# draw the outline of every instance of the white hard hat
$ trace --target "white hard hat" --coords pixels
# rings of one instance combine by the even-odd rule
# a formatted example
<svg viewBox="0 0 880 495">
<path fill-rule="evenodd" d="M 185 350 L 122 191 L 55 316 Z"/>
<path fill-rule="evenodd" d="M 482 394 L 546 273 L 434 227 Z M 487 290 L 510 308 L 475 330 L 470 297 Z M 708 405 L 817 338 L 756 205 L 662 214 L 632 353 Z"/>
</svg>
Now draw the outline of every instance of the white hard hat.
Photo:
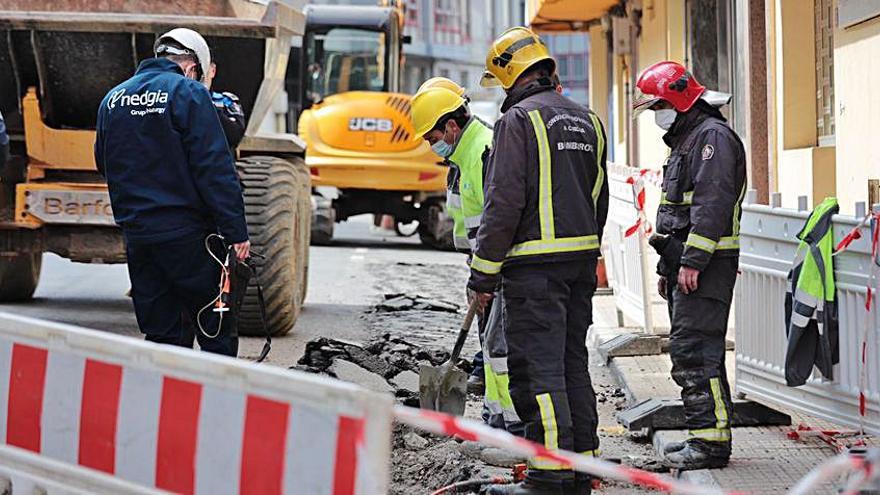
<svg viewBox="0 0 880 495">
<path fill-rule="evenodd" d="M 210 50 L 206 41 L 198 32 L 187 28 L 176 28 L 158 37 L 154 45 L 154 53 L 158 56 L 167 53 L 178 55 L 189 54 L 195 56 L 200 67 L 202 80 L 203 82 L 205 77 L 209 73 L 211 65 L 211 57 Z M 183 47 L 186 51 L 182 51 L 178 48 L 167 44 L 170 40 Z"/>
</svg>

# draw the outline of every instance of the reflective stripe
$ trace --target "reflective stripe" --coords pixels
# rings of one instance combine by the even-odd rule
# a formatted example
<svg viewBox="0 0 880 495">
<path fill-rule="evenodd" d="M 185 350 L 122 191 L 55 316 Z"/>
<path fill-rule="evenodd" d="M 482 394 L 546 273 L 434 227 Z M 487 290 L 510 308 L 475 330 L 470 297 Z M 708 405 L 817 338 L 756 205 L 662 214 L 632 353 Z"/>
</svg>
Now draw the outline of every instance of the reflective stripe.
<svg viewBox="0 0 880 495">
<path fill-rule="evenodd" d="M 501 272 L 502 262 L 496 262 L 483 259 L 474 254 L 471 261 L 471 268 L 480 272 L 490 275 L 495 275 Z"/>
<path fill-rule="evenodd" d="M 809 307 L 814 308 L 819 306 L 819 298 L 816 296 L 807 292 L 801 288 L 797 287 L 794 294 L 794 300 Z"/>
<path fill-rule="evenodd" d="M 467 237 L 458 236 L 454 236 L 454 246 L 459 249 L 472 249 L 473 247 L 470 241 Z"/>
<path fill-rule="evenodd" d="M 739 197 L 735 205 L 732 222 L 732 232 L 733 236 L 738 236 L 740 232 L 740 217 L 741 205 L 745 195 L 746 189 L 746 185 L 744 184 Z"/>
<path fill-rule="evenodd" d="M 602 158 L 604 150 L 604 139 L 601 132 L 601 124 L 596 114 L 590 113 L 591 120 L 593 121 L 594 128 L 597 138 L 597 151 L 596 156 L 597 172 L 596 181 L 593 186 L 592 191 L 592 197 L 594 206 L 598 211 L 598 201 L 605 178 L 605 172 L 602 163 Z"/>
<path fill-rule="evenodd" d="M 729 236 L 721 237 L 717 244 L 716 249 L 719 250 L 723 250 L 740 249 L 740 238 L 737 234 L 736 236 Z"/>
<path fill-rule="evenodd" d="M 706 429 L 690 430 L 688 435 L 692 438 L 696 438 L 707 441 L 711 441 L 726 442 L 731 440 L 731 434 L 730 429 L 708 428 Z"/>
<path fill-rule="evenodd" d="M 482 214 L 478 215 L 464 218 L 464 224 L 466 228 L 470 229 L 479 228 L 482 221 Z"/>
<path fill-rule="evenodd" d="M 805 316 L 792 311 L 791 318 L 791 325 L 798 327 L 803 328 L 807 327 L 810 321 L 810 317 Z"/>
<path fill-rule="evenodd" d="M 558 450 L 558 429 L 553 402 L 549 393 L 545 393 L 536 396 L 540 411 L 543 430 L 544 442 L 544 446 L 550 450 Z M 529 467 L 538 470 L 563 470 L 568 469 L 571 467 L 546 458 L 537 457 L 529 460 Z"/>
<path fill-rule="evenodd" d="M 670 201 L 666 198 L 666 194 L 664 190 L 661 196 L 660 205 L 675 205 L 688 206 L 692 204 L 693 197 L 694 193 L 693 191 L 685 192 L 683 195 L 683 201 L 677 202 Z"/>
<path fill-rule="evenodd" d="M 711 254 L 716 250 L 717 242 L 705 237 L 699 235 L 694 233 L 690 233 L 685 244 L 692 247 L 702 250 Z"/>
<path fill-rule="evenodd" d="M 714 399 L 715 407 L 716 427 L 719 429 L 726 429 L 729 425 L 729 419 L 720 384 L 720 380 L 717 376 L 713 378 L 710 378 L 710 388 Z"/>
<path fill-rule="evenodd" d="M 544 240 L 527 241 L 513 246 L 508 253 L 508 257 L 515 257 L 541 254 L 593 250 L 599 249 L 599 242 L 597 234 L 586 236 Z"/>
<path fill-rule="evenodd" d="M 582 452 L 578 452 L 578 454 L 593 457 L 599 457 L 601 454 L 601 450 L 597 448 L 598 449 L 584 451 Z"/>
<path fill-rule="evenodd" d="M 555 414 L 555 410 L 550 393 L 536 395 L 536 399 L 540 409 L 544 440 L 544 445 L 547 449 L 554 450 L 558 450 L 558 431 Z"/>
<path fill-rule="evenodd" d="M 534 110 L 529 113 L 536 137 L 538 149 L 540 174 L 539 183 L 539 211 L 541 238 L 545 240 L 555 238 L 555 229 L 553 213 L 551 155 L 545 126 L 538 110 Z"/>
<path fill-rule="evenodd" d="M 447 193 L 447 203 L 449 207 L 457 208 L 461 208 L 462 205 L 461 200 L 461 195 L 450 192 Z"/>
</svg>

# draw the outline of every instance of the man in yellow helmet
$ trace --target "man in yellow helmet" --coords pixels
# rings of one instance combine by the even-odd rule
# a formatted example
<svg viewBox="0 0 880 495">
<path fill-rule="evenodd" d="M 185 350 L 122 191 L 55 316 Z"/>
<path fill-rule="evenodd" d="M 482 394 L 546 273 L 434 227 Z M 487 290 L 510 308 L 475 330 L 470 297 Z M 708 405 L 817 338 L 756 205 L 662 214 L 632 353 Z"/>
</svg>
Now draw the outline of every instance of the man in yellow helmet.
<svg viewBox="0 0 880 495">
<path fill-rule="evenodd" d="M 447 206 L 454 221 L 456 247 L 469 254 L 475 245 L 476 234 L 481 221 L 483 208 L 483 165 L 492 141 L 492 129 L 469 111 L 464 89 L 449 79 L 436 77 L 424 82 L 412 100 L 412 116 L 416 138 L 425 139 L 439 156 L 447 160 L 451 169 Z M 509 393 L 506 360 L 506 347 L 500 315 L 500 304 L 493 308 L 486 308 L 480 316 L 480 327 L 482 355 L 475 358 L 475 366 L 480 361 L 485 377 L 484 418 L 488 424 L 516 433 L 521 433 L 521 425 L 514 409 Z"/>
<path fill-rule="evenodd" d="M 470 287 L 486 303 L 500 284 L 503 299 L 504 328 L 507 340 L 510 389 L 515 409 L 525 426 L 525 437 L 552 449 L 566 449 L 589 455 L 598 454 L 596 398 L 588 371 L 586 335 L 592 320 L 591 300 L 596 287 L 596 266 L 608 205 L 608 187 L 605 170 L 604 128 L 594 113 L 558 93 L 552 78 L 557 66 L 541 39 L 527 28 L 517 27 L 505 32 L 490 46 L 482 85 L 502 87 L 507 94 L 501 109 L 504 115 L 495 125 L 494 142 L 486 165 L 485 206 L 471 265 Z M 590 494 L 590 477 L 577 476 L 564 465 L 541 457 L 530 459 L 525 481 L 519 484 L 490 486 L 489 494 Z"/>
</svg>

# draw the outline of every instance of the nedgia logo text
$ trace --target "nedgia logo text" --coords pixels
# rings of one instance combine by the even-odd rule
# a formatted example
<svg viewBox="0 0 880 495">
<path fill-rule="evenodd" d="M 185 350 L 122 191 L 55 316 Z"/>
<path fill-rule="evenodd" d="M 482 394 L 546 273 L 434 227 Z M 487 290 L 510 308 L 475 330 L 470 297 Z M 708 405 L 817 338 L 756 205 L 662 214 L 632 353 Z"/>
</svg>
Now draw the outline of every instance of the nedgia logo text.
<svg viewBox="0 0 880 495">
<path fill-rule="evenodd" d="M 117 104 L 121 107 L 132 106 L 143 106 L 152 107 L 157 104 L 165 104 L 168 100 L 168 93 L 164 91 L 146 91 L 140 94 L 127 95 L 125 87 L 111 94 L 107 104 L 109 109 L 115 108 Z"/>
</svg>

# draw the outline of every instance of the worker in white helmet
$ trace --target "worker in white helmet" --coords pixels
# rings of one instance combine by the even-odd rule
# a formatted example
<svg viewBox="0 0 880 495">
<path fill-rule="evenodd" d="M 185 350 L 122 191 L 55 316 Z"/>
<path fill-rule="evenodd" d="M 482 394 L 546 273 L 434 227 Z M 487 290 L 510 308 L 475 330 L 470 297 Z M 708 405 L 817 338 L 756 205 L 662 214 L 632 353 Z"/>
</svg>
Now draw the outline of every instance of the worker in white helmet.
<svg viewBox="0 0 880 495">
<path fill-rule="evenodd" d="M 199 346 L 205 351 L 236 356 L 238 345 L 231 320 L 212 310 L 217 294 L 221 267 L 206 249 L 207 239 L 222 236 L 241 260 L 248 257 L 250 247 L 241 188 L 231 153 L 207 85 L 211 62 L 210 50 L 204 38 L 193 30 L 178 28 L 158 37 L 154 49 L 156 57 L 142 61 L 134 76 L 110 90 L 98 109 L 95 155 L 97 167 L 107 180 L 115 219 L 124 233 L 133 301 L 139 327 L 149 341 L 180 346 L 182 329 L 181 313 L 187 313 L 202 331 L 198 331 Z"/>
</svg>

